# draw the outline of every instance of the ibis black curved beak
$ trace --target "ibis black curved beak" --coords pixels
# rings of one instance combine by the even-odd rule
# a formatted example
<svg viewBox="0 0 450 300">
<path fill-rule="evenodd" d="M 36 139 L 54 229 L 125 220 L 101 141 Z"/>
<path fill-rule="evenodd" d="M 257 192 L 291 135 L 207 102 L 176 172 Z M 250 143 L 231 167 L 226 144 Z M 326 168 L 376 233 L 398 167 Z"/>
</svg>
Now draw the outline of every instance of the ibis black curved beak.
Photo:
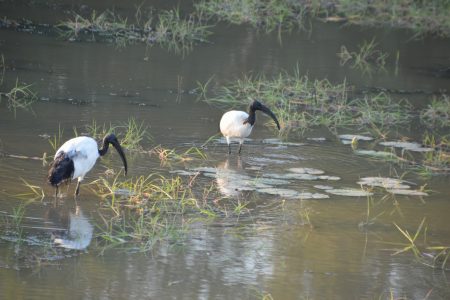
<svg viewBox="0 0 450 300">
<path fill-rule="evenodd" d="M 111 143 L 115 149 L 116 149 L 122 160 L 124 166 L 125 172 L 125 176 L 127 173 L 127 161 L 125 155 L 121 146 L 117 139 L 116 140 L 111 142 Z"/>
<path fill-rule="evenodd" d="M 260 104 L 260 107 L 258 109 L 263 112 L 269 116 L 273 119 L 277 126 L 278 130 L 280 130 L 280 126 L 278 121 L 275 115 L 269 108 L 262 104 Z"/>
</svg>

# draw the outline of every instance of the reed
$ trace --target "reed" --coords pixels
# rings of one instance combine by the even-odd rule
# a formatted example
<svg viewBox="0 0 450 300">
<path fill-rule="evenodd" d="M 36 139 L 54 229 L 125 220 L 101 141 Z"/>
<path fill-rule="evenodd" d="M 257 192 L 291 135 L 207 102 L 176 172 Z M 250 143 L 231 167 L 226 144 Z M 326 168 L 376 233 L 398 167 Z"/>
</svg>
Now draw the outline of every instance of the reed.
<svg viewBox="0 0 450 300">
<path fill-rule="evenodd" d="M 341 51 L 337 54 L 340 59 L 341 67 L 349 63 L 351 68 L 357 69 L 361 71 L 365 74 L 370 74 L 375 71 L 377 72 L 385 69 L 386 61 L 388 54 L 376 48 L 377 44 L 373 38 L 370 42 L 365 41 L 359 45 L 357 51 L 348 51 L 346 46 L 341 46 Z"/>
<path fill-rule="evenodd" d="M 18 109 L 21 109 L 33 112 L 31 107 L 33 103 L 37 100 L 37 94 L 31 88 L 32 85 L 27 85 L 19 82 L 19 80 L 17 77 L 15 85 L 9 92 L 5 93 L 0 93 L 0 103 L 6 97 L 7 106 L 10 111 L 13 111 L 15 118 Z"/>
</svg>

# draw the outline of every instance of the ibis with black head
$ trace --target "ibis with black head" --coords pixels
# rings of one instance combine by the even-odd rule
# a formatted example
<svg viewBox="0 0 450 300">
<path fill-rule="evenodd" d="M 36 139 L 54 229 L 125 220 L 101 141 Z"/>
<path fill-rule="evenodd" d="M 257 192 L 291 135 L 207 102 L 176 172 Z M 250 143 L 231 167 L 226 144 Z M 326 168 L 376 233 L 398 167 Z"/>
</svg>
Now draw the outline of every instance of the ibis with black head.
<svg viewBox="0 0 450 300">
<path fill-rule="evenodd" d="M 230 143 L 232 138 L 238 139 L 239 143 L 239 148 L 238 153 L 241 153 L 243 142 L 244 144 L 244 139 L 250 135 L 254 126 L 256 119 L 256 112 L 257 110 L 261 111 L 271 117 L 275 122 L 278 129 L 280 130 L 280 126 L 278 121 L 274 113 L 266 106 L 259 101 L 255 99 L 250 105 L 248 109 L 248 113 L 243 111 L 238 111 L 234 110 L 226 112 L 222 117 L 220 121 L 220 130 L 223 135 L 226 139 L 228 146 L 228 153 L 231 154 L 231 147 Z"/>
<path fill-rule="evenodd" d="M 86 175 L 93 167 L 100 156 L 104 156 L 107 152 L 110 144 L 116 149 L 122 160 L 126 176 L 127 170 L 127 161 L 122 148 L 117 138 L 114 134 L 108 134 L 103 139 L 102 148 L 98 149 L 97 142 L 92 137 L 82 136 L 73 138 L 65 142 L 57 151 L 48 173 L 48 182 L 56 188 L 55 195 L 56 197 L 58 194 L 58 188 L 60 184 L 77 178 L 78 180 L 75 192 L 75 196 L 79 195 L 80 184 Z"/>
</svg>

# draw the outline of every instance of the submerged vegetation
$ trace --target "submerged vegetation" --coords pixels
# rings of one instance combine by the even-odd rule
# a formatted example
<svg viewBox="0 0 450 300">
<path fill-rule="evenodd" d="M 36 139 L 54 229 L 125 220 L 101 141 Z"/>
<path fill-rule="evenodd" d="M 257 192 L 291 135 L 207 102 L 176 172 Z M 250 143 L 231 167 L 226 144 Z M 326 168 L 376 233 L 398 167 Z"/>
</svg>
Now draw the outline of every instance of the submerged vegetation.
<svg viewBox="0 0 450 300">
<path fill-rule="evenodd" d="M 37 99 L 36 93 L 31 89 L 31 85 L 29 85 L 19 82 L 19 79 L 17 77 L 15 85 L 9 92 L 0 92 L 0 103 L 5 100 L 8 109 L 14 113 L 15 117 L 18 109 L 26 110 L 28 111 L 32 111 L 31 106 Z"/>
</svg>

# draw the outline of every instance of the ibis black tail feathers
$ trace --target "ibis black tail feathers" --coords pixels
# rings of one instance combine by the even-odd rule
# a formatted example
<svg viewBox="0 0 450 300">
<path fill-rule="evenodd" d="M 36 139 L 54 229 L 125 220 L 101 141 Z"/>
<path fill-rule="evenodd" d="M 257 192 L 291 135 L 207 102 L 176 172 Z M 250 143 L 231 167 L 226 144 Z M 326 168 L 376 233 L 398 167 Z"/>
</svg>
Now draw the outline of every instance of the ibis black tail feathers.
<svg viewBox="0 0 450 300">
<path fill-rule="evenodd" d="M 56 187 L 62 183 L 67 182 L 71 180 L 74 173 L 74 165 L 73 160 L 68 157 L 64 152 L 60 152 L 51 164 L 48 175 L 48 181 L 51 185 Z"/>
</svg>

